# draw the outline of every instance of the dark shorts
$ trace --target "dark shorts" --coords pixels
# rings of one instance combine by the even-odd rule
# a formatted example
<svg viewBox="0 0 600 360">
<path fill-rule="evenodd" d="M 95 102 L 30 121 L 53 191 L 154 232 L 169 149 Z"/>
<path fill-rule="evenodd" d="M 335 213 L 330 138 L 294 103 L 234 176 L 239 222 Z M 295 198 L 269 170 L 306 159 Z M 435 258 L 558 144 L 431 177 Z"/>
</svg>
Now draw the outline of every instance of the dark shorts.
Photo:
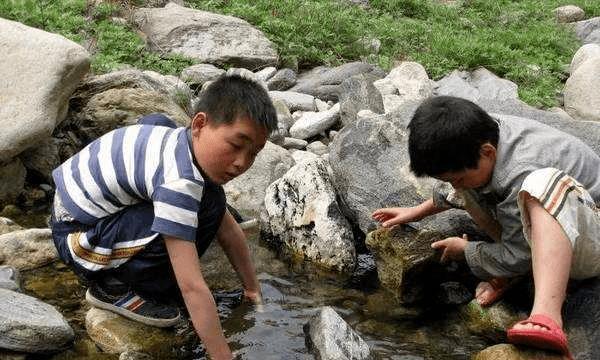
<svg viewBox="0 0 600 360">
<path fill-rule="evenodd" d="M 159 298 L 177 289 L 177 285 L 162 235 L 151 231 L 154 215 L 153 205 L 149 202 L 142 202 L 126 208 L 114 214 L 101 219 L 93 225 L 88 225 L 73 221 L 59 221 L 52 213 L 52 233 L 54 242 L 60 257 L 85 282 L 101 281 L 107 278 L 112 278 L 127 285 L 133 290 L 144 296 Z M 85 232 L 88 239 L 109 237 L 111 243 L 116 243 L 155 236 L 153 240 L 146 244 L 142 250 L 138 252 L 118 267 L 92 271 L 85 268 L 74 261 L 67 242 L 69 234 Z M 215 237 L 226 210 L 226 198 L 222 187 L 206 180 L 200 209 L 198 213 L 198 224 L 195 243 L 199 258 L 205 252 Z M 160 115 L 154 115 L 155 120 L 168 119 Z"/>
</svg>

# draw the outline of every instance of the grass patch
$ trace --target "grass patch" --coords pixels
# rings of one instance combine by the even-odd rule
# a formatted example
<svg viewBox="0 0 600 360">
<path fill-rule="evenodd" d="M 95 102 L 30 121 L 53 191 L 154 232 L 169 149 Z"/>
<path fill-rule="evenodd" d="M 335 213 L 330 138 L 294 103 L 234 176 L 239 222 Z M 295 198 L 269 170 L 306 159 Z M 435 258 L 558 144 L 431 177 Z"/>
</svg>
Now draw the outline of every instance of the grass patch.
<svg viewBox="0 0 600 360">
<path fill-rule="evenodd" d="M 301 68 L 323 64 L 334 65 L 359 59 L 376 63 L 388 70 L 398 61 L 409 60 L 421 63 L 432 78 L 437 80 L 455 69 L 472 70 L 481 66 L 518 84 L 520 96 L 524 101 L 537 106 L 556 106 L 556 93 L 561 90 L 565 64 L 569 63 L 579 44 L 572 33 L 554 21 L 553 8 L 567 4 L 575 4 L 585 9 L 587 17 L 600 16 L 600 2 L 594 0 L 562 1 L 458 0 L 456 6 L 448 6 L 434 0 L 371 0 L 369 9 L 350 5 L 344 0 L 281 0 L 276 2 L 268 0 L 187 0 L 190 6 L 204 10 L 228 14 L 242 18 L 261 29 L 276 44 L 283 63 L 297 63 Z M 361 38 L 374 38 L 381 41 L 381 51 L 373 56 L 359 43 Z"/>
<path fill-rule="evenodd" d="M 600 2 L 596 0 L 457 0 L 455 6 L 442 5 L 440 0 L 370 0 L 370 8 L 351 5 L 348 0 L 186 0 L 189 7 L 240 17 L 262 30 L 276 46 L 281 58 L 281 66 L 306 68 L 318 65 L 337 65 L 349 61 L 362 60 L 377 64 L 389 71 L 398 61 L 409 60 L 421 63 L 426 69 L 430 77 L 437 80 L 455 69 L 472 70 L 482 65 L 497 75 L 518 83 L 521 99 L 535 106 L 556 106 L 556 93 L 562 89 L 565 68 L 580 45 L 572 33 L 563 26 L 556 24 L 552 10 L 560 5 L 573 4 L 584 9 L 588 18 L 600 15 Z M 170 56 L 147 52 L 143 41 L 131 27 L 111 21 L 112 16 L 124 16 L 130 6 L 143 6 L 144 0 L 107 1 L 93 8 L 84 0 L 0 0 L 0 16 L 63 35 L 76 42 L 89 44 L 93 54 L 92 69 L 98 73 L 108 72 L 127 64 L 137 68 L 154 70 L 166 74 L 176 74 L 194 62 L 181 56 Z M 364 39 L 378 39 L 381 43 L 380 53 L 372 54 L 362 43 Z"/>
</svg>

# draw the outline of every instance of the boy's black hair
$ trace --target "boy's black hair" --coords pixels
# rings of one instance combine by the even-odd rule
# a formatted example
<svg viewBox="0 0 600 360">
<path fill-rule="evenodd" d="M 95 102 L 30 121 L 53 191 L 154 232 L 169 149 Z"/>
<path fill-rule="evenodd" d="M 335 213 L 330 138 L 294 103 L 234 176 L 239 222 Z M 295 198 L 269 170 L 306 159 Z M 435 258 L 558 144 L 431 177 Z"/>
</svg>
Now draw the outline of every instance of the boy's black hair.
<svg viewBox="0 0 600 360">
<path fill-rule="evenodd" d="M 453 172 L 476 168 L 480 157 L 480 149 L 483 144 L 488 142 L 497 147 L 499 135 L 498 123 L 481 108 L 472 102 L 464 99 L 447 96 L 440 96 L 425 100 L 417 109 L 408 126 L 410 131 L 408 144 L 411 169 L 416 176 L 436 176 L 448 172 Z"/>
<path fill-rule="evenodd" d="M 204 112 L 216 123 L 231 123 L 240 117 L 247 117 L 266 128 L 269 133 L 273 132 L 277 127 L 277 114 L 267 91 L 258 81 L 249 78 L 238 74 L 224 74 L 209 85 L 206 89 L 201 92 L 199 100 L 194 109 L 194 114 L 200 112 Z"/>
</svg>

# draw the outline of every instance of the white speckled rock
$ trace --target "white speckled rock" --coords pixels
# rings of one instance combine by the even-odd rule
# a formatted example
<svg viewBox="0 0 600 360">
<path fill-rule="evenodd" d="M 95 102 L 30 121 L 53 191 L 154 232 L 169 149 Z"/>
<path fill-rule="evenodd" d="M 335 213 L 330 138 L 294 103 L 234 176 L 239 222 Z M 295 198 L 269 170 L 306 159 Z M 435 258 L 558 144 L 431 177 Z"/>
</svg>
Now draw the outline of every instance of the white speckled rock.
<svg viewBox="0 0 600 360">
<path fill-rule="evenodd" d="M 5 289 L 0 289 L 0 348 L 31 353 L 44 353 L 65 349 L 74 338 L 74 332 L 62 315 L 52 306 L 30 296 Z"/>
<path fill-rule="evenodd" d="M 312 318 L 305 328 L 305 331 L 310 339 L 312 350 L 318 360 L 354 360 L 371 359 L 370 349 L 368 345 L 331 307 L 323 307 L 317 315 Z"/>
</svg>

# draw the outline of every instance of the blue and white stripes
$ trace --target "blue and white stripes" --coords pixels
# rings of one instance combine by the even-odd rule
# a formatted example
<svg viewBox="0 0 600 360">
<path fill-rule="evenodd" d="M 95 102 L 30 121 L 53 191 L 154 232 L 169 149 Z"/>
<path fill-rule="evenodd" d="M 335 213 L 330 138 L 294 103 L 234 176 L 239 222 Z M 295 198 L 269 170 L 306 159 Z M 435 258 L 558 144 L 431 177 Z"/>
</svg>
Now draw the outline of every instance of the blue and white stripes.
<svg viewBox="0 0 600 360">
<path fill-rule="evenodd" d="M 153 202 L 155 217 L 152 230 L 166 235 L 194 241 L 197 224 L 197 214 L 204 189 L 204 181 L 199 170 L 195 165 L 185 128 L 172 129 L 167 127 L 147 125 L 134 125 L 112 131 L 97 139 L 63 164 L 53 172 L 54 180 L 64 206 L 75 220 L 85 224 L 92 225 L 100 219 L 115 213 L 130 205 L 144 201 Z M 89 244 L 93 247 L 101 244 Z"/>
</svg>

